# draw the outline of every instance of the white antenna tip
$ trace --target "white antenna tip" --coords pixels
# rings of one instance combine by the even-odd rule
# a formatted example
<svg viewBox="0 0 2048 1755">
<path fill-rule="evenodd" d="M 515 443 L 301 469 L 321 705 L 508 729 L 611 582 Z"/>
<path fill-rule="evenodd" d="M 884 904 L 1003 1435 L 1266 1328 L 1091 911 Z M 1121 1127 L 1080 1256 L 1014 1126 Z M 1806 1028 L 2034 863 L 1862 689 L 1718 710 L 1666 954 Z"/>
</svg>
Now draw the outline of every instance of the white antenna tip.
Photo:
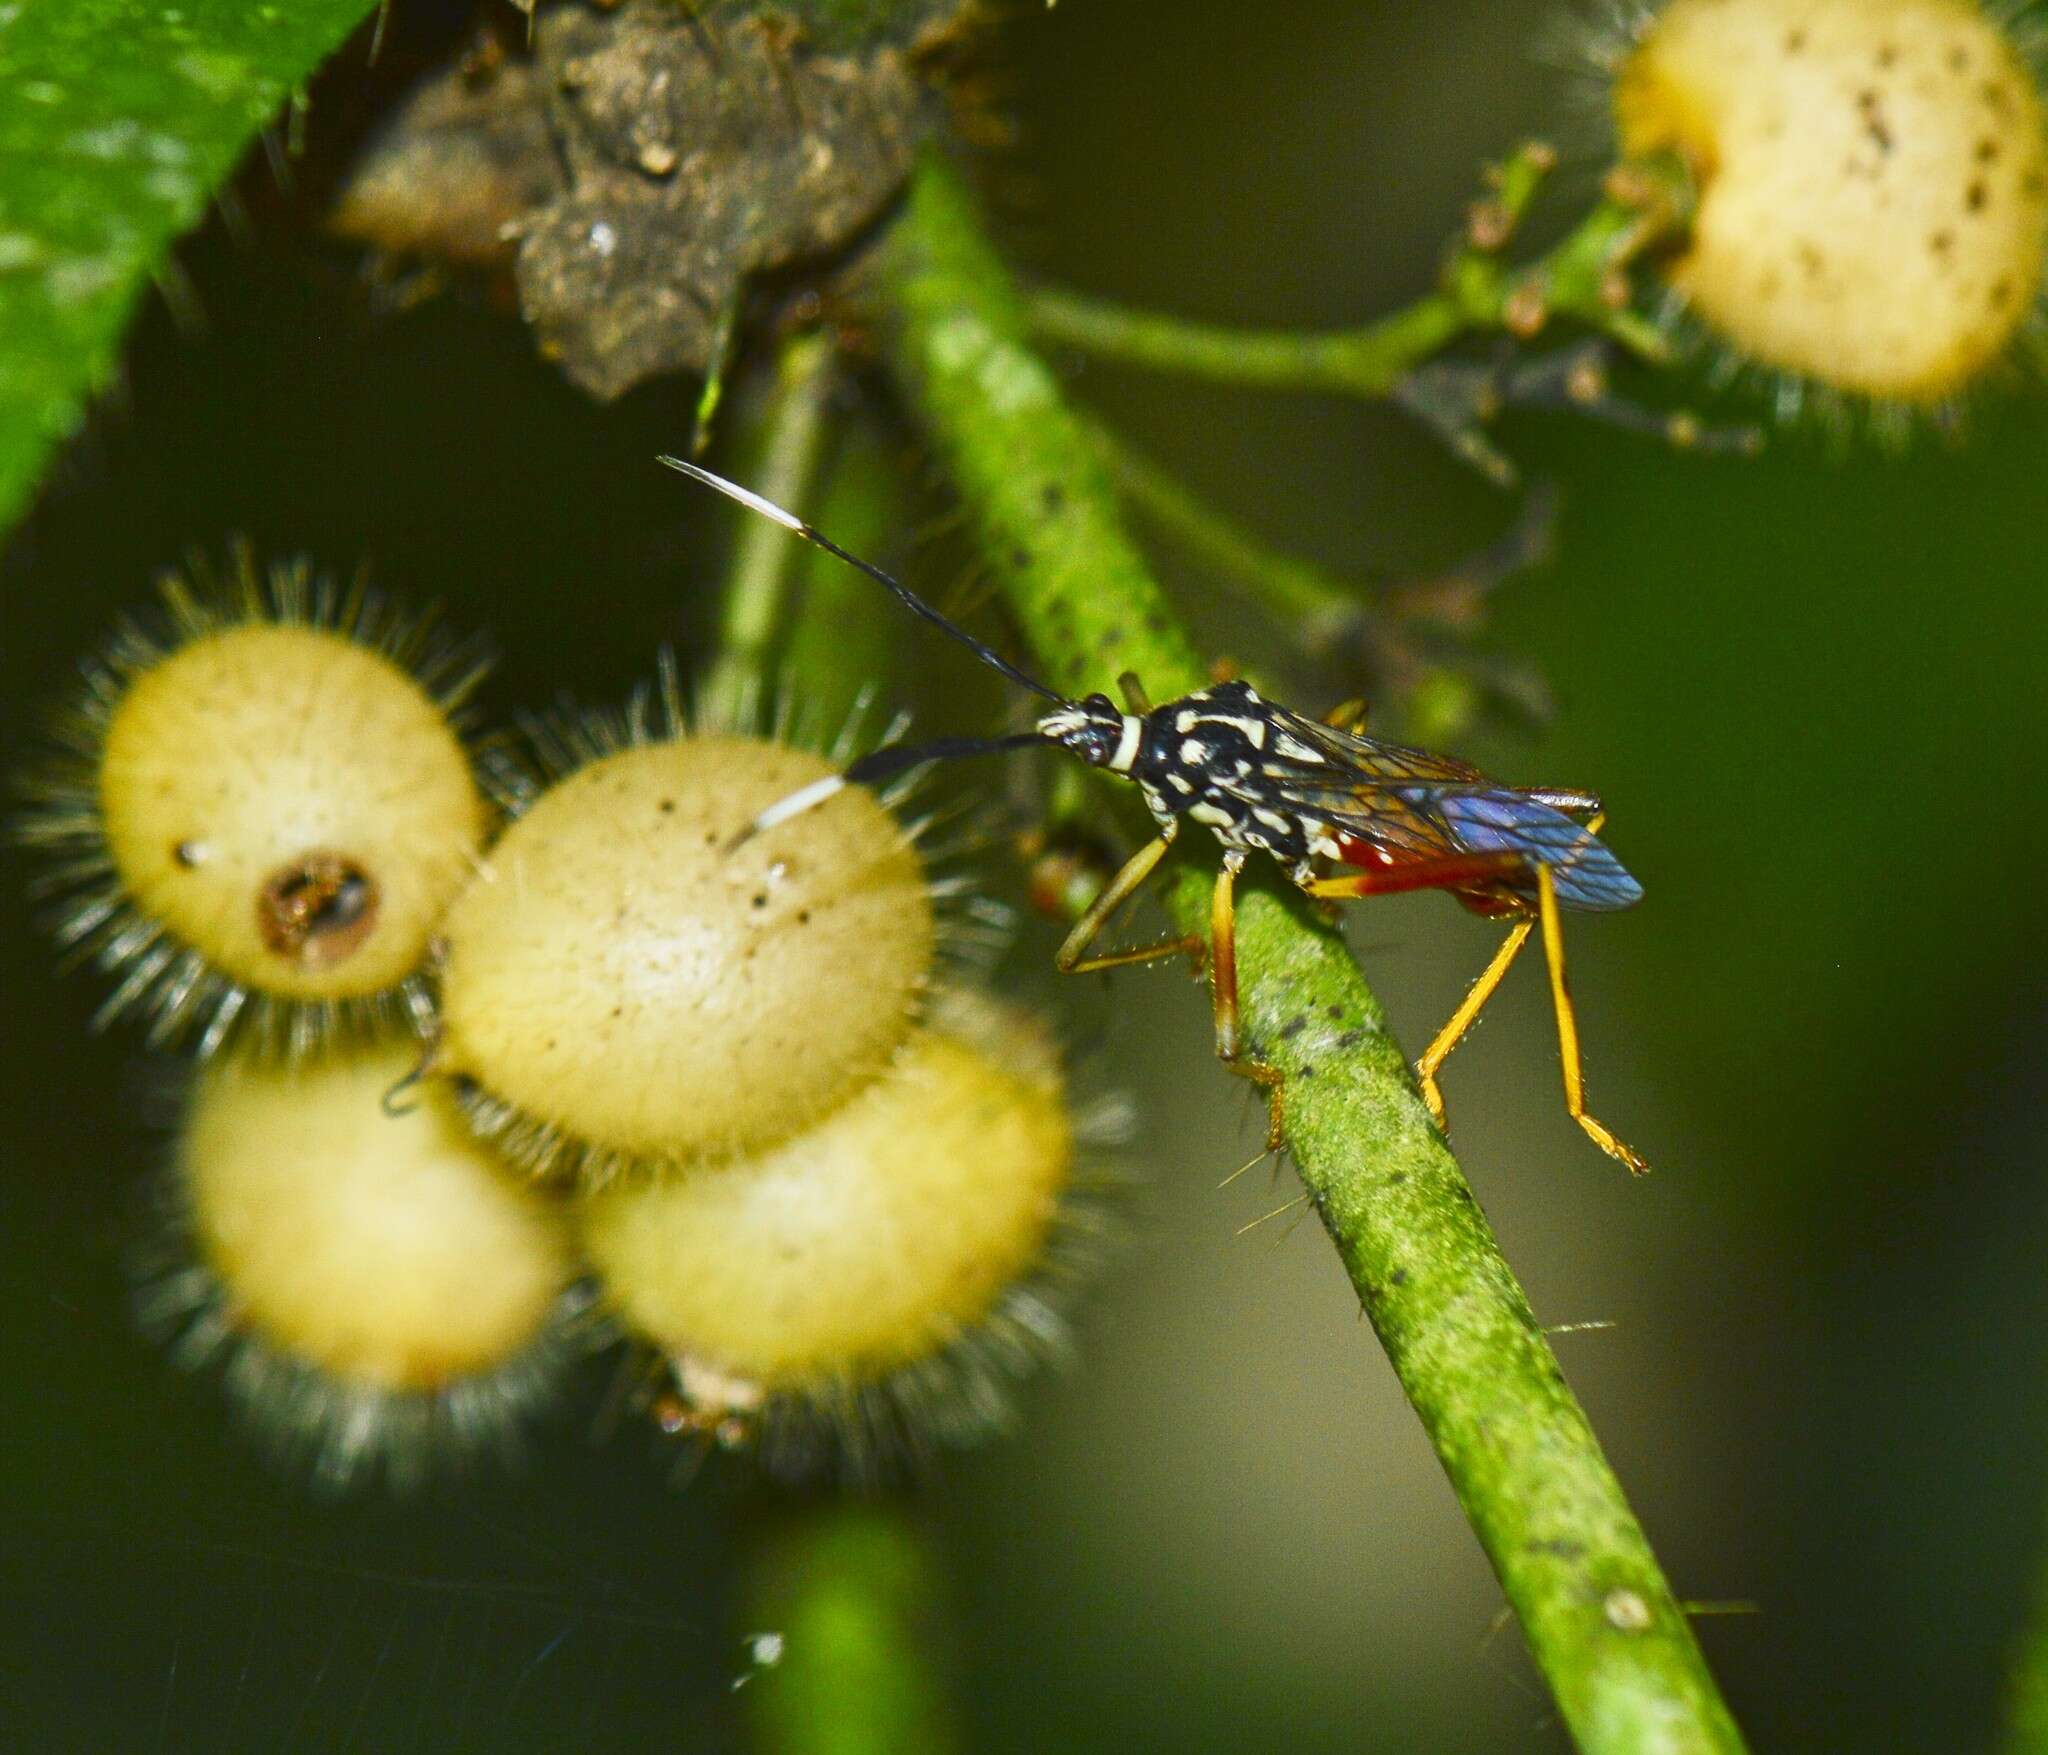
<svg viewBox="0 0 2048 1755">
<path fill-rule="evenodd" d="M 686 460 L 670 455 L 661 455 L 659 462 L 713 488 L 792 532 L 803 534 L 808 528 L 792 514 L 752 491 Z"/>
</svg>

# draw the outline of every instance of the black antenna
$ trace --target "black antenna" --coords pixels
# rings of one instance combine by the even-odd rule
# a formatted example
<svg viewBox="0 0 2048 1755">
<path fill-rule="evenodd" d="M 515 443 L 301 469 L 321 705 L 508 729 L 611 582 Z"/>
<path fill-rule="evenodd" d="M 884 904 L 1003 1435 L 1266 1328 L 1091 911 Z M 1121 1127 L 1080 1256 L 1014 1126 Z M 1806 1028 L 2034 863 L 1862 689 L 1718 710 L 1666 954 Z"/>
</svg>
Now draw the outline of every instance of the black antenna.
<svg viewBox="0 0 2048 1755">
<path fill-rule="evenodd" d="M 797 517 L 754 492 L 683 459 L 663 454 L 657 461 L 712 488 L 774 522 L 882 584 L 909 609 L 950 636 L 1007 679 L 1054 703 L 1066 705 L 1067 698 L 1021 671 L 1002 656 L 952 622 L 889 573 L 836 544 Z"/>
</svg>

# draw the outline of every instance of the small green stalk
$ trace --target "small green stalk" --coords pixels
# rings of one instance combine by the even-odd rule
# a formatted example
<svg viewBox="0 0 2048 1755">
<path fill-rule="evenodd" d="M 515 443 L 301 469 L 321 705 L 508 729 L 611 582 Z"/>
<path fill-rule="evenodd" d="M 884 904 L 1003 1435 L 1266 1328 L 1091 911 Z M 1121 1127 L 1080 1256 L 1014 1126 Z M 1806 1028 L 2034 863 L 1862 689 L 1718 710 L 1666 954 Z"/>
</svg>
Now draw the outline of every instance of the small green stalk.
<svg viewBox="0 0 2048 1755">
<path fill-rule="evenodd" d="M 1558 314 L 1583 322 L 1644 357 L 1661 361 L 1669 351 L 1657 327 L 1628 306 L 1622 272 L 1641 251 L 1681 230 L 1690 206 L 1682 172 L 1658 162 L 1630 166 L 1609 181 L 1617 186 L 1557 245 L 1527 266 L 1508 265 L 1498 253 L 1523 211 L 1548 160 L 1527 148 L 1496 173 L 1500 193 L 1474 211 L 1474 236 L 1452 252 L 1436 289 L 1403 309 L 1361 327 L 1327 332 L 1249 329 L 1191 321 L 1050 288 L 1031 293 L 1025 306 L 1030 327 L 1039 337 L 1127 363 L 1249 388 L 1327 392 L 1375 400 L 1390 396 L 1407 375 L 1467 333 L 1504 331 L 1528 337 Z"/>
<path fill-rule="evenodd" d="M 701 700 L 715 721 L 743 721 L 768 674 L 798 540 L 768 520 L 747 519 L 741 529 L 726 588 L 716 656 L 702 684 Z M 781 504 L 803 505 L 807 500 L 827 442 L 826 404 L 830 385 L 831 342 L 823 333 L 811 333 L 787 343 L 778 363 L 773 405 L 767 418 L 765 446 L 757 474 L 763 492 Z"/>
<path fill-rule="evenodd" d="M 944 1642 L 943 1591 L 924 1536 L 899 1507 L 820 1502 L 790 1508 L 771 1522 L 752 1560 L 744 1594 L 750 1654 L 757 1668 L 742 1678 L 741 1693 L 752 1746 L 761 1755 L 947 1755 L 958 1746 L 953 1718 L 930 1656 Z"/>
<path fill-rule="evenodd" d="M 1403 1054 L 1340 936 L 1291 893 L 1260 886 L 1243 896 L 1238 922 L 1243 1020 L 1251 1052 L 1283 1075 L 1288 1133 L 1303 1183 L 1491 1561 L 1565 1721 L 1583 1749 L 1609 1755 L 1737 1750 L 1742 1741 L 1704 1662 L 1693 1633 L 1464 1177 L 1420 1100 Z M 1048 368 L 1029 347 L 1027 306 L 987 239 L 975 206 L 951 169 L 935 160 L 923 167 L 882 261 L 883 332 L 891 363 L 968 506 L 1000 588 L 1055 684 L 1078 694 L 1133 668 L 1160 699 L 1201 686 L 1205 669 L 1120 521 L 1106 464 Z M 1163 900 L 1178 929 L 1206 933 L 1212 871 L 1190 862 L 1168 877 Z"/>
</svg>

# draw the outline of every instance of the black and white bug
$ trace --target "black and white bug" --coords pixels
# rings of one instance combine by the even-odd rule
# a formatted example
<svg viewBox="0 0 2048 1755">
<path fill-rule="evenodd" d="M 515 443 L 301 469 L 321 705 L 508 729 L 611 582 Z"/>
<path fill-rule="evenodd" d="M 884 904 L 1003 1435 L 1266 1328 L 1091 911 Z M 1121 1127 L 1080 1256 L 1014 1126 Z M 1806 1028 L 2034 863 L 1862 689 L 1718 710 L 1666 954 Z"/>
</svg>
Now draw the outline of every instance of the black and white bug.
<svg viewBox="0 0 2048 1755">
<path fill-rule="evenodd" d="M 1076 974 L 1185 952 L 1208 957 L 1218 1054 L 1228 1065 L 1272 1088 L 1279 1075 L 1244 1057 L 1239 1029 L 1234 920 L 1234 882 L 1252 852 L 1269 854 L 1303 892 L 1328 900 L 1441 888 L 1474 912 L 1514 922 L 1488 967 L 1415 1065 L 1423 1096 L 1440 1126 L 1446 1115 L 1436 1075 L 1532 934 L 1541 927 L 1559 1035 L 1567 1110 L 1594 1142 L 1637 1174 L 1648 1169 L 1644 1159 L 1586 1111 L 1576 1024 L 1565 980 L 1561 910 L 1616 911 L 1639 901 L 1642 889 L 1596 835 L 1604 816 L 1596 795 L 1567 789 L 1506 787 L 1458 760 L 1361 735 L 1355 703 L 1317 721 L 1267 700 L 1244 681 L 1227 681 L 1154 706 L 1133 673 L 1119 678 L 1122 706 L 1102 692 L 1071 700 L 1030 676 L 934 609 L 886 571 L 842 548 L 779 506 L 690 462 L 667 456 L 660 461 L 732 498 L 869 576 L 1000 674 L 1050 704 L 1030 731 L 993 738 L 955 738 L 881 750 L 769 807 L 746 832 L 759 834 L 823 802 L 847 785 L 875 782 L 925 763 L 1045 744 L 1137 784 L 1159 833 L 1124 864 L 1080 918 L 1055 956 L 1060 970 Z M 1223 847 L 1208 935 L 1090 954 L 1108 922 L 1155 870 L 1185 821 L 1208 829 Z"/>
</svg>

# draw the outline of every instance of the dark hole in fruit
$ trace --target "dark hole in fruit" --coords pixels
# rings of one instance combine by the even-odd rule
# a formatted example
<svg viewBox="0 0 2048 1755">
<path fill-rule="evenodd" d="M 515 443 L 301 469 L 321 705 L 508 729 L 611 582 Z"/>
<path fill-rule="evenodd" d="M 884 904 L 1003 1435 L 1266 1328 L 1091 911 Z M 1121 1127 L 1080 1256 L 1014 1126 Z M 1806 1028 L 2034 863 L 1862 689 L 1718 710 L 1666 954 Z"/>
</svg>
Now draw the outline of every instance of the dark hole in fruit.
<svg viewBox="0 0 2048 1755">
<path fill-rule="evenodd" d="M 257 897 L 258 927 L 267 949 L 304 967 L 321 967 L 337 963 L 354 953 L 371 934 L 379 908 L 379 892 L 376 883 L 358 864 L 339 854 L 317 850 L 302 857 L 274 874 Z"/>
</svg>

